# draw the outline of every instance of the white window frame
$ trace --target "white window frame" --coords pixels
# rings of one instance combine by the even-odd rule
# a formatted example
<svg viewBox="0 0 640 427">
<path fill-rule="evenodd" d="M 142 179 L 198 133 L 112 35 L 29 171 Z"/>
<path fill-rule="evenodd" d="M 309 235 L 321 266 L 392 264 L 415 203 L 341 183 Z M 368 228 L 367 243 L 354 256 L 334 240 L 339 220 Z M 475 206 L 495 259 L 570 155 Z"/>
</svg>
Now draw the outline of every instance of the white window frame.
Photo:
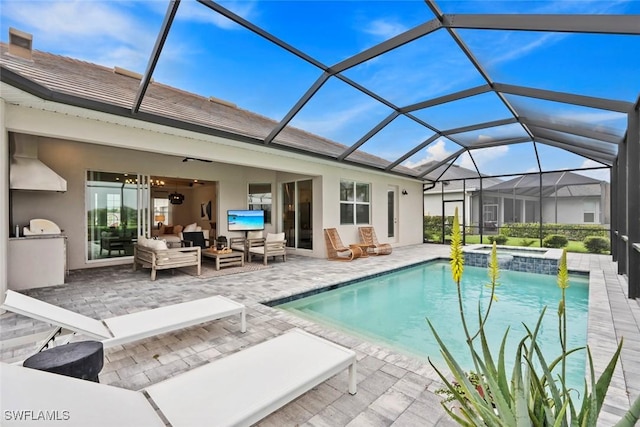
<svg viewBox="0 0 640 427">
<path fill-rule="evenodd" d="M 340 191 L 340 206 L 339 212 L 341 225 L 367 225 L 371 223 L 371 184 L 348 179 L 340 179 L 340 190 L 342 189 L 343 185 L 347 184 L 352 186 L 353 200 L 343 200 L 342 191 Z M 353 206 L 353 216 L 350 222 L 344 222 L 342 216 L 342 206 L 349 205 Z M 358 206 L 366 206 L 368 213 L 366 222 L 358 222 L 357 218 Z M 357 190 L 358 186 L 367 186 L 367 194 L 366 201 L 357 201 Z"/>
</svg>

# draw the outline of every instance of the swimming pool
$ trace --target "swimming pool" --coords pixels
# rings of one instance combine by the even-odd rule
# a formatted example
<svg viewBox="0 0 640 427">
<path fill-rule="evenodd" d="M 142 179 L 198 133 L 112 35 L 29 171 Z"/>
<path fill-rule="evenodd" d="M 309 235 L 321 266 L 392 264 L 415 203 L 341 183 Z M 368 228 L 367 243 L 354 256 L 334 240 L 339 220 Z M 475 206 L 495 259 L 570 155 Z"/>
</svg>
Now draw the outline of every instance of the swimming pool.
<svg viewBox="0 0 640 427">
<path fill-rule="evenodd" d="M 282 309 L 297 315 L 344 331 L 370 341 L 382 344 L 423 359 L 428 357 L 444 367 L 438 346 L 425 320 L 427 316 L 464 369 L 472 368 L 459 318 L 456 287 L 451 277 L 449 264 L 445 261 L 428 263 L 394 272 L 278 305 Z M 497 287 L 498 302 L 494 305 L 487 326 L 488 338 L 496 356 L 504 331 L 511 327 L 507 344 L 507 364 L 511 368 L 517 344 L 525 333 L 522 322 L 533 328 L 544 306 L 548 307 L 540 331 L 539 342 L 547 358 L 555 358 L 559 353 L 557 307 L 561 294 L 554 276 L 512 271 L 501 271 L 500 280 L 501 286 Z M 570 275 L 570 286 L 567 290 L 568 348 L 585 346 L 587 337 L 588 293 L 588 276 Z M 483 268 L 466 266 L 463 275 L 462 289 L 468 322 L 477 324 L 478 300 L 484 308 L 490 299 L 490 289 L 485 286 L 488 282 L 487 270 Z M 585 371 L 585 351 L 579 351 L 568 359 L 567 370 L 571 385 L 582 388 Z"/>
</svg>

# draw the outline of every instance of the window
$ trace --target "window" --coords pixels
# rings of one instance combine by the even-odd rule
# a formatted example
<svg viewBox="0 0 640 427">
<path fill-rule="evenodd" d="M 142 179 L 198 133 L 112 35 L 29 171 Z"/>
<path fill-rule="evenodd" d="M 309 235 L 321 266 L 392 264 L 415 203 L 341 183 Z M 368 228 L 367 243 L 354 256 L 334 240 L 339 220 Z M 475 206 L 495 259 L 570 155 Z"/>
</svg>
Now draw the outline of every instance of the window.
<svg viewBox="0 0 640 427">
<path fill-rule="evenodd" d="M 595 214 L 596 206 L 595 202 L 584 202 L 583 207 L 583 222 L 586 223 L 594 223 L 595 221 Z"/>
<path fill-rule="evenodd" d="M 171 212 L 169 208 L 169 201 L 167 197 L 159 198 L 153 197 L 153 214 L 154 224 L 158 229 L 163 223 L 168 225 L 172 224 L 171 219 Z"/>
<path fill-rule="evenodd" d="M 340 224 L 370 224 L 370 185 L 367 183 L 361 183 L 353 181 L 341 180 L 340 185 Z"/>
<path fill-rule="evenodd" d="M 272 198 L 271 183 L 250 183 L 248 190 L 248 210 L 264 210 L 265 214 L 265 224 L 271 224 L 272 202 Z"/>
</svg>

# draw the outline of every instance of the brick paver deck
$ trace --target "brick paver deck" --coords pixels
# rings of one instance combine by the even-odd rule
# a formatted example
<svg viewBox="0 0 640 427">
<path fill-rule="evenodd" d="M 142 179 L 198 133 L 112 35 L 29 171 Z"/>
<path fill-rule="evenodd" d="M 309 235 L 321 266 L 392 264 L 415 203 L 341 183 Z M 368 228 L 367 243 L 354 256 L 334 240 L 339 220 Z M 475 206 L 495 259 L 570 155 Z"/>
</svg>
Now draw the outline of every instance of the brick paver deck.
<svg viewBox="0 0 640 427">
<path fill-rule="evenodd" d="M 225 295 L 248 306 L 248 331 L 240 334 L 238 321 L 235 317 L 105 350 L 105 365 L 100 377 L 101 383 L 137 390 L 269 338 L 293 327 L 299 327 L 356 350 L 358 354 L 358 392 L 354 397 L 346 393 L 346 372 L 324 383 L 260 422 L 260 426 L 455 426 L 440 406 L 440 397 L 432 392 L 441 386 L 437 376 L 428 363 L 299 318 L 262 304 L 266 301 L 440 257 L 448 257 L 449 247 L 437 245 L 419 245 L 394 249 L 392 255 L 359 259 L 349 263 L 333 262 L 291 254 L 285 263 L 276 260 L 269 269 L 206 279 L 201 279 L 179 272 L 161 271 L 156 281 L 151 282 L 146 271 L 132 272 L 129 265 L 71 272 L 68 283 L 62 286 L 30 290 L 29 295 L 96 318 L 104 318 L 217 294 Z M 606 365 L 619 339 L 624 336 L 623 353 L 598 425 L 613 425 L 640 391 L 640 307 L 637 302 L 626 298 L 626 279 L 616 274 L 616 266 L 609 256 L 568 254 L 569 269 L 591 271 L 589 331 L 588 338 L 598 372 Z M 4 340 L 48 329 L 48 325 L 9 312 L 0 316 L 0 339 Z M 15 350 L 2 348 L 0 360 L 30 355 L 31 347 L 22 347 Z M 457 312 L 450 314 L 457 322 Z"/>
</svg>

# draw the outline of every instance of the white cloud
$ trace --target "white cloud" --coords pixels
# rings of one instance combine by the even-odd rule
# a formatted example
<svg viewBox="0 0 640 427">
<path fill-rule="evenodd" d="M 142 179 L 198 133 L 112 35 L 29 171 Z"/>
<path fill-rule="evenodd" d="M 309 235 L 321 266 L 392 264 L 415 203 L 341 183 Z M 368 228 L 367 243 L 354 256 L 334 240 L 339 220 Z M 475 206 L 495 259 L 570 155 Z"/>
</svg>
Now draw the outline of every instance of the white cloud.
<svg viewBox="0 0 640 427">
<path fill-rule="evenodd" d="M 495 162 L 502 162 L 504 157 L 509 153 L 509 147 L 507 144 L 502 146 L 498 146 L 475 150 L 470 151 L 473 158 L 481 173 L 487 173 L 488 166 Z M 462 156 L 459 165 L 467 169 L 476 170 L 470 156 Z"/>
<path fill-rule="evenodd" d="M 597 169 L 599 170 L 580 171 L 576 171 L 576 173 L 596 179 L 609 182 L 610 180 L 610 169 Z M 603 165 L 599 163 L 589 159 L 585 159 L 580 167 L 581 168 L 602 167 Z"/>
<path fill-rule="evenodd" d="M 381 38 L 382 39 L 386 39 L 390 38 L 407 31 L 406 27 L 398 22 L 395 22 L 387 20 L 378 19 L 378 20 L 371 21 L 368 25 L 363 28 L 364 32 Z"/>
<path fill-rule="evenodd" d="M 512 47 L 517 44 L 507 38 L 508 45 L 503 46 L 503 48 L 494 48 L 494 52 L 505 52 L 501 55 L 493 55 L 487 64 L 490 66 L 510 61 L 521 58 L 536 50 L 541 47 L 549 47 L 550 45 L 559 41 L 566 36 L 564 35 L 547 33 L 536 37 L 526 43 L 521 45 L 517 48 Z"/>
<path fill-rule="evenodd" d="M 106 38 L 124 43 L 140 43 L 140 36 L 143 40 L 156 35 L 148 36 L 146 30 L 140 27 L 140 22 L 127 12 L 126 8 L 119 7 L 120 2 L 62 1 L 44 2 L 36 1 L 4 3 L 3 15 L 35 30 L 45 39 L 35 41 L 52 44 L 67 40 L 71 37 L 76 38 L 81 42 L 81 37 L 96 38 Z"/>
<path fill-rule="evenodd" d="M 367 117 L 369 112 L 378 105 L 376 102 L 362 102 L 364 103 L 354 104 L 348 108 L 340 109 L 324 110 L 324 113 L 316 111 L 315 113 L 309 113 L 310 117 L 304 118 L 297 117 L 292 120 L 291 124 L 294 126 L 309 132 L 335 139 L 336 141 L 340 141 L 337 135 L 347 129 L 363 117 Z"/>
<path fill-rule="evenodd" d="M 424 149 L 424 157 L 423 157 L 416 161 L 407 161 L 402 165 L 409 168 L 413 168 L 432 161 L 439 161 L 444 159 L 454 153 L 447 150 L 446 145 L 444 140 L 440 139 L 431 144 Z"/>
<path fill-rule="evenodd" d="M 34 34 L 34 49 L 50 51 L 101 64 L 106 66 L 115 65 L 133 69 L 138 71 L 143 70 L 156 37 L 157 28 L 151 28 L 149 24 L 136 17 L 132 8 L 123 2 L 71 1 L 43 1 L 3 2 L 2 16 L 20 29 Z"/>
<path fill-rule="evenodd" d="M 181 20 L 212 24 L 223 29 L 241 29 L 239 25 L 214 11 L 203 5 L 194 1 L 181 1 L 176 18 L 177 20 Z M 244 0 L 242 1 L 226 1 L 223 6 L 237 15 L 250 21 L 255 19 L 256 2 Z"/>
</svg>

